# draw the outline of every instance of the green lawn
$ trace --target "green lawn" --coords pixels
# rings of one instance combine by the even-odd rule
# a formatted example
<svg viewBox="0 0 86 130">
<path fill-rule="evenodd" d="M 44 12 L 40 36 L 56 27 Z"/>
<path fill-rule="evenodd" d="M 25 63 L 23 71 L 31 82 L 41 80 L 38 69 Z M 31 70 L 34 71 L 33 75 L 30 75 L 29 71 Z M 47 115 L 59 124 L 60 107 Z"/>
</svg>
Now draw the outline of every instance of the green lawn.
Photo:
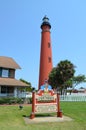
<svg viewBox="0 0 86 130">
<path fill-rule="evenodd" d="M 0 106 L 0 130 L 86 130 L 86 102 L 61 102 L 61 107 L 63 111 L 63 114 L 72 118 L 73 120 L 74 121 L 67 122 L 63 122 L 47 123 L 31 124 L 26 125 L 23 118 L 23 115 L 27 115 L 26 116 L 30 115 L 31 109 L 31 107 L 29 106 L 24 106 L 23 110 L 19 110 L 18 106 Z"/>
</svg>

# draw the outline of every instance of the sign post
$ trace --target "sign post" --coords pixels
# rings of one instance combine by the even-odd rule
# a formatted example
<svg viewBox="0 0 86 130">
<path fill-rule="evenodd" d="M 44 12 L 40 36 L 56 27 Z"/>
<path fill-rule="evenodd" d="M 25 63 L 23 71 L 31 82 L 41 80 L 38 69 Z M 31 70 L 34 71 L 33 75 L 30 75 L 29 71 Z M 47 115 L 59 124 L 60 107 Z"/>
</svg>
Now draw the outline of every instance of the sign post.
<svg viewBox="0 0 86 130">
<path fill-rule="evenodd" d="M 60 109 L 60 103 L 59 94 L 54 92 L 53 89 L 47 87 L 47 90 L 46 88 L 42 88 L 37 91 L 39 92 L 33 92 L 32 97 L 32 112 L 30 116 L 30 119 L 33 119 L 35 116 L 35 114 L 44 113 L 51 113 L 56 112 L 57 113 L 57 117 L 62 117 L 62 111 Z"/>
<path fill-rule="evenodd" d="M 35 116 L 35 91 L 33 91 L 32 96 L 32 112 L 30 116 L 30 119 L 33 119 Z"/>
</svg>

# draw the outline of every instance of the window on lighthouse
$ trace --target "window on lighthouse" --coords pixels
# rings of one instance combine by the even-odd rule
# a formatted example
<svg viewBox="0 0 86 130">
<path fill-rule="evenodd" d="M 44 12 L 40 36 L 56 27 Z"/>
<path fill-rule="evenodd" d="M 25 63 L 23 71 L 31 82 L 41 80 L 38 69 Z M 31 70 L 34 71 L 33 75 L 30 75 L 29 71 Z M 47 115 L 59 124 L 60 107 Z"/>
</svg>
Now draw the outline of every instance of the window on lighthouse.
<svg viewBox="0 0 86 130">
<path fill-rule="evenodd" d="M 50 42 L 48 42 L 48 48 L 50 48 Z"/>
<path fill-rule="evenodd" d="M 48 57 L 48 61 L 50 64 L 51 61 L 51 57 Z"/>
</svg>

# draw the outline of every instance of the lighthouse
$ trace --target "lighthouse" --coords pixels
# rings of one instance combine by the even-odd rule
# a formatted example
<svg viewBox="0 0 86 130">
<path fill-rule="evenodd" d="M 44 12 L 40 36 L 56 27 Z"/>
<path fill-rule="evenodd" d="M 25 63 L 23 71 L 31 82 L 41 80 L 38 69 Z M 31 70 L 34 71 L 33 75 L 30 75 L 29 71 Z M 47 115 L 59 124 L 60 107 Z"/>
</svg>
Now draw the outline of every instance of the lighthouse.
<svg viewBox="0 0 86 130">
<path fill-rule="evenodd" d="M 43 19 L 43 21 L 41 25 L 41 31 L 42 29 L 41 36 L 41 46 L 40 57 L 40 61 L 39 78 L 39 83 L 38 90 L 37 92 L 33 91 L 32 96 L 32 112 L 30 116 L 30 119 L 33 119 L 34 118 L 36 113 L 49 113 L 56 112 L 57 116 L 58 117 L 62 117 L 62 112 L 60 108 L 60 101 L 59 94 L 54 92 L 51 85 L 49 85 L 48 81 L 50 71 L 51 73 L 52 67 L 52 52 L 51 41 L 50 32 L 51 26 L 49 22 L 49 18 L 45 16 Z"/>
<path fill-rule="evenodd" d="M 40 57 L 40 61 L 39 76 L 39 88 L 37 89 L 40 89 L 40 86 L 44 84 L 45 80 L 48 80 L 49 74 L 52 69 L 52 51 L 51 42 L 51 38 L 50 34 L 51 24 L 49 23 L 49 19 L 46 15 L 42 20 L 43 20 L 41 26 L 41 31 L 42 29 L 41 36 L 41 46 Z"/>
</svg>

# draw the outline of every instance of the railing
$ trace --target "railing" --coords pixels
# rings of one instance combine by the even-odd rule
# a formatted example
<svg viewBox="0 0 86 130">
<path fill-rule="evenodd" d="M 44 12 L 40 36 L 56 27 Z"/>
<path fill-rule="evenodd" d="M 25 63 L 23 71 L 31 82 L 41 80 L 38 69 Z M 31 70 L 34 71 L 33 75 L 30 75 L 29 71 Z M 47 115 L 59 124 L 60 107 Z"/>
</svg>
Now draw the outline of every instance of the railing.
<svg viewBox="0 0 86 130">
<path fill-rule="evenodd" d="M 0 93 L 0 97 L 14 97 L 14 94 L 12 93 Z"/>
<path fill-rule="evenodd" d="M 32 93 L 28 92 L 22 92 L 18 94 L 18 97 L 23 98 L 31 98 L 32 97 Z"/>
<path fill-rule="evenodd" d="M 76 94 L 74 95 L 60 95 L 60 101 L 86 101 L 86 94 Z"/>
</svg>

